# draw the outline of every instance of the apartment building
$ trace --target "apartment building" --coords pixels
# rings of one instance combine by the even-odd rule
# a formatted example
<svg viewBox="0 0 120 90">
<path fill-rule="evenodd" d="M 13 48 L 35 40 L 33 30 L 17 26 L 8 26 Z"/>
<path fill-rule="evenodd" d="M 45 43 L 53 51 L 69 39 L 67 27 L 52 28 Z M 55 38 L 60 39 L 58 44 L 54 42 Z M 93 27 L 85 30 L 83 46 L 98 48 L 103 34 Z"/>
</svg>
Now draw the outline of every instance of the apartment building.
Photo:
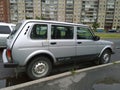
<svg viewBox="0 0 120 90">
<path fill-rule="evenodd" d="M 43 19 L 52 20 L 63 21 L 68 22 L 81 23 L 87 24 L 92 26 L 93 22 L 97 22 L 100 24 L 100 28 L 111 29 L 117 28 L 120 27 L 120 0 L 10 0 L 10 20 L 15 23 L 24 19 Z"/>
<path fill-rule="evenodd" d="M 17 22 L 19 17 L 18 12 L 19 11 L 18 7 L 17 0 L 10 0 L 10 22 L 15 23 Z"/>
<path fill-rule="evenodd" d="M 100 27 L 102 28 L 109 29 L 116 29 L 120 27 L 120 6 L 119 8 L 120 4 L 120 0 L 99 0 L 99 6 L 98 17 L 97 21 L 100 23 Z"/>
<path fill-rule="evenodd" d="M 82 0 L 82 6 L 81 11 L 82 9 L 81 14 L 80 22 L 82 23 L 91 25 L 92 23 L 96 22 L 98 14 L 98 8 L 99 0 Z"/>
<path fill-rule="evenodd" d="M 114 10 L 114 16 L 113 23 L 112 27 L 115 28 L 119 28 L 120 30 L 120 0 L 116 0 Z"/>
<path fill-rule="evenodd" d="M 37 18 L 37 19 L 41 17 L 41 0 L 10 0 L 10 19 L 12 23 L 17 23 L 19 21 L 26 19 L 33 19 Z"/>
<path fill-rule="evenodd" d="M 9 15 L 10 17 L 9 12 L 9 1 L 7 0 L 0 0 L 0 22 L 9 22 Z"/>
<path fill-rule="evenodd" d="M 53 20 L 57 20 L 58 12 L 58 0 L 44 0 L 46 1 L 42 0 L 41 3 L 41 19 Z"/>
</svg>

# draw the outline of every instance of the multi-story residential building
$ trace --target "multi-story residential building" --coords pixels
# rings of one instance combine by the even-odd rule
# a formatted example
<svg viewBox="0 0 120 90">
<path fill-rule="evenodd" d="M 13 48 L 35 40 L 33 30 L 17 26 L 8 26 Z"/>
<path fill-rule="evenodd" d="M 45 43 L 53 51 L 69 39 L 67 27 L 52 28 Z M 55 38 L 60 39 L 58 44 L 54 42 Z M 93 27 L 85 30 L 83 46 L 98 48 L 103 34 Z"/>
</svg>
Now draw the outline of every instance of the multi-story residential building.
<svg viewBox="0 0 120 90">
<path fill-rule="evenodd" d="M 18 13 L 19 9 L 18 8 L 17 0 L 10 0 L 10 22 L 15 23 L 18 21 L 19 14 Z"/>
<path fill-rule="evenodd" d="M 74 0 L 74 8 L 73 21 L 75 23 L 81 23 L 81 19 L 82 7 L 82 0 Z"/>
<path fill-rule="evenodd" d="M 99 8 L 98 17 L 97 21 L 100 23 L 100 27 L 102 28 L 109 29 L 118 29 L 116 28 L 120 27 L 120 6 L 119 8 L 120 4 L 120 0 L 99 0 Z"/>
<path fill-rule="evenodd" d="M 33 3 L 34 5 L 33 0 L 25 0 L 24 4 L 25 8 L 25 15 L 26 19 L 33 19 L 34 18 L 34 14 Z M 20 1 L 21 0 L 19 0 L 19 1 Z"/>
<path fill-rule="evenodd" d="M 113 23 L 112 27 L 117 29 L 118 27 L 120 30 L 120 0 L 116 0 L 115 5 L 114 9 L 115 7 L 114 11 L 114 16 Z"/>
<path fill-rule="evenodd" d="M 93 22 L 99 23 L 100 24 L 100 28 L 104 28 L 109 29 L 116 28 L 120 27 L 120 0 L 10 0 L 10 8 L 11 22 L 15 22 L 14 23 L 24 19 L 42 19 L 53 20 L 62 21 L 78 23 L 82 23 L 87 24 L 92 26 Z"/>
<path fill-rule="evenodd" d="M 107 0 L 99 0 L 99 6 L 98 13 L 98 17 L 97 22 L 99 22 L 99 24 L 100 28 L 104 28 L 105 23 L 106 11 L 106 6 Z"/>
<path fill-rule="evenodd" d="M 92 23 L 96 22 L 98 14 L 98 8 L 99 0 L 82 0 L 82 6 L 81 11 L 82 9 L 81 14 L 80 22 L 83 23 L 88 24 L 92 24 Z"/>
<path fill-rule="evenodd" d="M 40 18 L 41 16 L 41 0 L 10 0 L 10 8 L 11 22 L 13 23 L 17 23 L 19 21 L 26 19 L 31 19 Z"/>
<path fill-rule="evenodd" d="M 73 22 L 74 14 L 74 0 L 66 0 L 65 9 L 65 21 L 68 22 Z"/>
<path fill-rule="evenodd" d="M 41 14 L 42 8 L 42 1 L 40 0 L 33 0 L 33 13 L 34 11 L 33 15 L 34 17 L 33 18 L 43 19 L 42 18 L 41 16 L 42 12 Z"/>
<path fill-rule="evenodd" d="M 58 0 L 58 9 L 57 20 L 60 21 L 65 21 L 65 0 Z"/>
<path fill-rule="evenodd" d="M 16 0 L 17 4 L 18 8 L 17 6 L 17 12 L 15 9 L 16 13 L 15 11 L 16 15 L 18 14 L 17 18 L 16 16 L 17 21 L 20 21 L 31 17 L 27 14 L 29 10 L 26 8 L 30 6 L 28 6 L 29 4 L 30 3 L 24 0 Z M 32 0 L 30 0 L 30 1 L 31 1 Z M 33 14 L 33 11 L 32 12 Z M 30 13 L 30 15 L 31 15 L 31 14 Z M 27 15 L 28 15 L 28 16 L 27 17 Z"/>
<path fill-rule="evenodd" d="M 106 12 L 105 23 L 104 27 L 107 28 L 112 28 L 113 24 L 114 17 L 115 5 L 115 0 L 107 0 L 106 7 Z"/>
<path fill-rule="evenodd" d="M 10 17 L 9 12 L 9 1 L 7 0 L 0 0 L 0 22 L 9 22 L 9 15 Z"/>
<path fill-rule="evenodd" d="M 44 19 L 53 20 L 57 20 L 58 12 L 58 0 L 44 0 L 46 1 L 42 0 L 41 3 L 42 1 L 41 6 L 41 18 Z"/>
</svg>

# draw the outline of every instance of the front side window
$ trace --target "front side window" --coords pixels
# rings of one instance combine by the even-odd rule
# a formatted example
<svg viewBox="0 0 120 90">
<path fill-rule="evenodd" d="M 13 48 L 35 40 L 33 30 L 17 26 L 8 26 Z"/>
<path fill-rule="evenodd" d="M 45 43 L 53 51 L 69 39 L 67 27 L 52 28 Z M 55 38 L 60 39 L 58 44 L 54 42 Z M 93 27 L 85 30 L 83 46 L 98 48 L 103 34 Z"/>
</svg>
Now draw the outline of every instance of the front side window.
<svg viewBox="0 0 120 90">
<path fill-rule="evenodd" d="M 52 25 L 51 30 L 51 38 L 54 39 L 73 39 L 73 34 L 74 28 L 71 26 L 62 26 L 56 25 Z"/>
<path fill-rule="evenodd" d="M 47 25 L 45 24 L 35 24 L 33 27 L 30 35 L 31 39 L 47 39 Z"/>
<path fill-rule="evenodd" d="M 9 26 L 0 26 L 0 34 L 10 34 L 11 30 L 10 30 Z"/>
<path fill-rule="evenodd" d="M 77 39 L 92 39 L 92 37 L 93 37 L 91 32 L 90 32 L 89 28 L 83 27 L 77 27 Z"/>
</svg>

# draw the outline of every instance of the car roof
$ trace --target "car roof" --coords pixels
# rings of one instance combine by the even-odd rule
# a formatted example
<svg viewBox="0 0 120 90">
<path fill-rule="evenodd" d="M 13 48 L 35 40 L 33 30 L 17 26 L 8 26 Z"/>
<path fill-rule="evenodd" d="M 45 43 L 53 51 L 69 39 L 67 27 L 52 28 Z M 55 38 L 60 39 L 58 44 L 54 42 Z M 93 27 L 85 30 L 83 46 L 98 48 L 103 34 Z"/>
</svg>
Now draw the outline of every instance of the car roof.
<svg viewBox="0 0 120 90">
<path fill-rule="evenodd" d="M 58 21 L 46 20 L 37 20 L 31 19 L 33 20 L 24 20 L 20 22 L 24 23 L 33 22 L 38 22 L 39 23 L 40 22 L 45 23 L 49 23 L 62 24 L 75 25 L 85 26 L 88 27 L 88 25 L 82 24 L 73 23 L 63 22 Z"/>
<path fill-rule="evenodd" d="M 15 26 L 15 24 L 11 23 L 0 22 L 0 25 L 6 25 L 11 26 Z"/>
</svg>

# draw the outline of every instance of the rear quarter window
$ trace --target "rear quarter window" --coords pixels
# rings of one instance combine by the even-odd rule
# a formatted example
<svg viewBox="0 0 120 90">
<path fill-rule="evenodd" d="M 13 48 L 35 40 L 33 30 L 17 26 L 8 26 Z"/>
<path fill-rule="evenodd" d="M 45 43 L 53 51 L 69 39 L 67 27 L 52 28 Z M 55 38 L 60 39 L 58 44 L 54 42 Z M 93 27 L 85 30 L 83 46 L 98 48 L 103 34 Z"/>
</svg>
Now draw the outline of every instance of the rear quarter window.
<svg viewBox="0 0 120 90">
<path fill-rule="evenodd" d="M 11 32 L 10 28 L 8 27 L 10 26 L 0 26 L 0 34 L 10 34 Z"/>
<path fill-rule="evenodd" d="M 35 24 L 33 27 L 30 35 L 31 39 L 47 39 L 47 30 L 48 28 L 46 24 Z"/>
</svg>

